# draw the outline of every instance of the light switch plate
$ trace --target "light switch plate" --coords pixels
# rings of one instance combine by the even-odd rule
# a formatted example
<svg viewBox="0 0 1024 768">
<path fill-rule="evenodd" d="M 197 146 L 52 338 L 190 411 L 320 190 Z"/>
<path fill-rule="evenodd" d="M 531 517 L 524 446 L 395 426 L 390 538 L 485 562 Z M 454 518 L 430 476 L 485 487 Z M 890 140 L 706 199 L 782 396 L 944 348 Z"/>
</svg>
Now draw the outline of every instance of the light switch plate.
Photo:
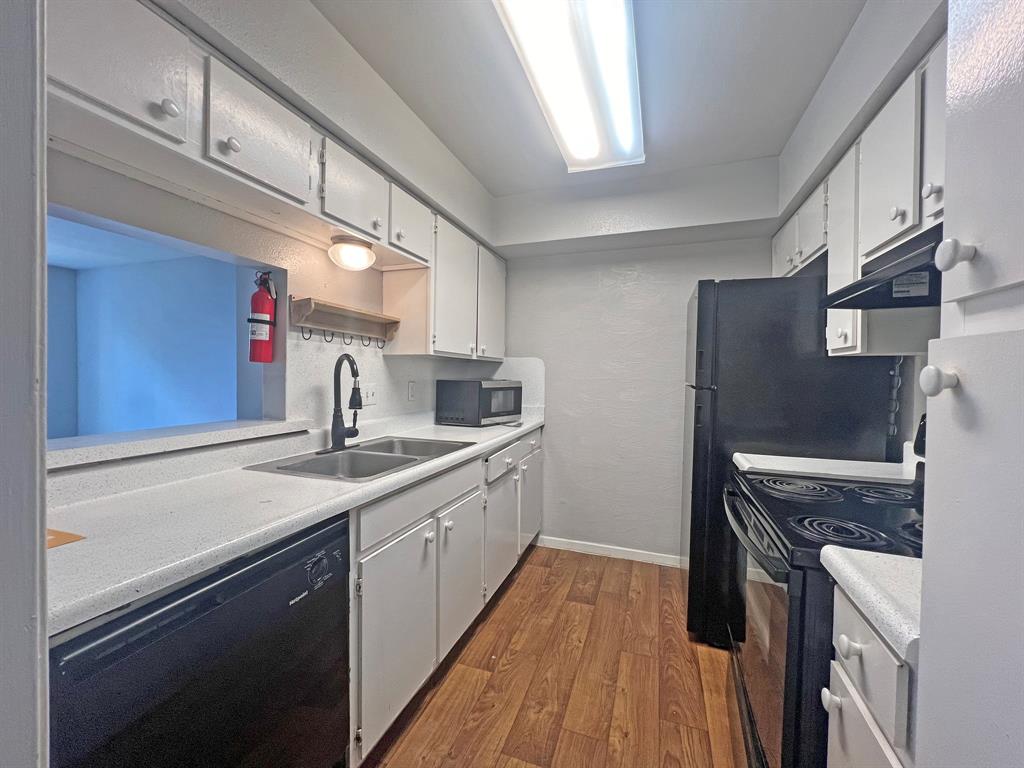
<svg viewBox="0 0 1024 768">
<path fill-rule="evenodd" d="M 416 401 L 416 381 L 408 381 L 408 401 Z"/>
<path fill-rule="evenodd" d="M 361 392 L 364 407 L 377 404 L 377 389 L 375 384 L 371 383 L 361 384 Z"/>
</svg>

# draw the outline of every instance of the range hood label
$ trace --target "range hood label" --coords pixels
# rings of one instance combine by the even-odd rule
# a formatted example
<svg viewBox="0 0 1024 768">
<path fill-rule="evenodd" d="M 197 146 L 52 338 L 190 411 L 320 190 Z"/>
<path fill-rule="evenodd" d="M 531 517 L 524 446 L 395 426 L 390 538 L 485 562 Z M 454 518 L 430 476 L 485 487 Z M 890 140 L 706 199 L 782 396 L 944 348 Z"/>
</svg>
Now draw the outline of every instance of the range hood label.
<svg viewBox="0 0 1024 768">
<path fill-rule="evenodd" d="M 930 277 L 929 272 L 913 272 L 894 278 L 892 282 L 892 294 L 893 298 L 906 298 L 924 296 L 928 296 L 929 292 L 929 281 Z"/>
</svg>

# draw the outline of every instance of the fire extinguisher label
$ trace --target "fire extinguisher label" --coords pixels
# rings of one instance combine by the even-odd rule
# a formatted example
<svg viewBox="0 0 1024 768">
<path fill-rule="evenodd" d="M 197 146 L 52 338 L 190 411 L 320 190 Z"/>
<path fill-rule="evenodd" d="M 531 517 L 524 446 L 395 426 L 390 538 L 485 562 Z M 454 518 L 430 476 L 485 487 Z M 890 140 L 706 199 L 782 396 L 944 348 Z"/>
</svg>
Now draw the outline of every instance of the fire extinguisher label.
<svg viewBox="0 0 1024 768">
<path fill-rule="evenodd" d="M 260 320 L 265 322 L 249 323 L 249 337 L 250 341 L 268 341 L 270 338 L 270 330 L 271 326 L 268 324 L 270 320 L 270 315 L 263 313 L 250 313 L 250 319 L 255 320 Z"/>
</svg>

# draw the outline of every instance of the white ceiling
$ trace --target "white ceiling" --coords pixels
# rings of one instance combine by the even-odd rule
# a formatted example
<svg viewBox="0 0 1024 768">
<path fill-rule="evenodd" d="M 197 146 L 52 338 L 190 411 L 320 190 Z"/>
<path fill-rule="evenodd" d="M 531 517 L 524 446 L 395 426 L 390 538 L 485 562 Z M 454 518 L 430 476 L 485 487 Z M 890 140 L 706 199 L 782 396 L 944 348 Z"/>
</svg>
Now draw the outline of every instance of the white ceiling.
<svg viewBox="0 0 1024 768">
<path fill-rule="evenodd" d="M 500 196 L 535 190 L 617 180 L 687 168 L 779 154 L 864 4 L 864 0 L 634 0 L 646 165 L 569 174 L 491 0 L 311 0 L 324 15 L 493 195 Z"/>
</svg>

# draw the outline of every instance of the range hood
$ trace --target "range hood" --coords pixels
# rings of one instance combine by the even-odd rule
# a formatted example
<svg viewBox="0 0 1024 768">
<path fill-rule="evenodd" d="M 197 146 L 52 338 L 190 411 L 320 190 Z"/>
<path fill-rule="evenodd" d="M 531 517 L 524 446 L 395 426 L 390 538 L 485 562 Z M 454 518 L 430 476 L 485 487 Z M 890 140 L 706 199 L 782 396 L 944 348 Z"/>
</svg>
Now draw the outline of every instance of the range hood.
<svg viewBox="0 0 1024 768">
<path fill-rule="evenodd" d="M 939 306 L 941 299 L 941 275 L 934 263 L 935 250 L 942 240 L 941 222 L 873 259 L 862 278 L 824 297 L 820 303 L 821 308 L 842 309 L 878 309 Z"/>
</svg>

